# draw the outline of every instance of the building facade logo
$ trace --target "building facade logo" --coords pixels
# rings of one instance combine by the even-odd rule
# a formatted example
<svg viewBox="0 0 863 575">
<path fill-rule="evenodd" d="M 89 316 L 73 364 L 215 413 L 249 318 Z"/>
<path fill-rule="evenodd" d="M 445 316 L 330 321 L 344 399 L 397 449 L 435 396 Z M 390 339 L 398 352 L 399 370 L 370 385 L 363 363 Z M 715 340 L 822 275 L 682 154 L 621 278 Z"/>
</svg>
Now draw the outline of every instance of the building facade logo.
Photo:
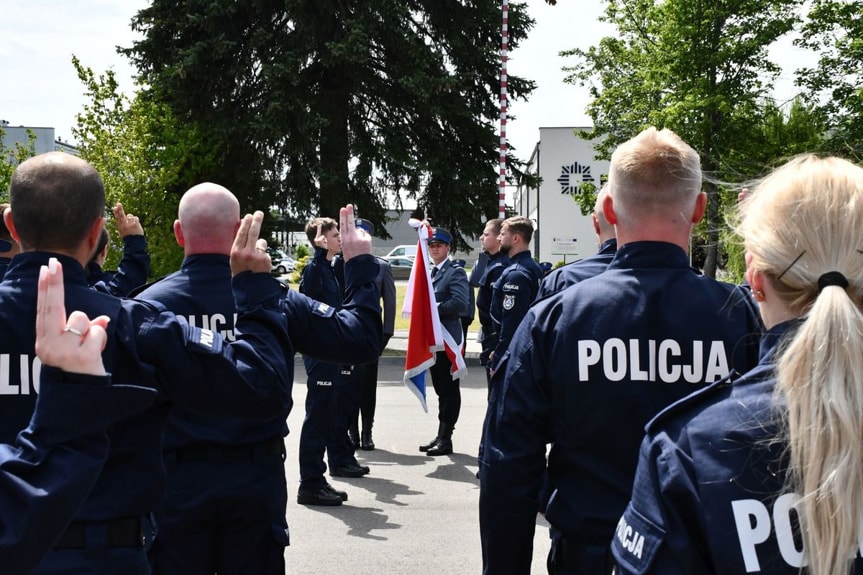
<svg viewBox="0 0 863 575">
<path fill-rule="evenodd" d="M 590 166 L 581 164 L 575 162 L 570 165 L 562 165 L 560 177 L 556 180 L 560 183 L 561 194 L 573 195 L 579 193 L 581 184 L 594 182 L 594 178 L 591 174 Z"/>
</svg>

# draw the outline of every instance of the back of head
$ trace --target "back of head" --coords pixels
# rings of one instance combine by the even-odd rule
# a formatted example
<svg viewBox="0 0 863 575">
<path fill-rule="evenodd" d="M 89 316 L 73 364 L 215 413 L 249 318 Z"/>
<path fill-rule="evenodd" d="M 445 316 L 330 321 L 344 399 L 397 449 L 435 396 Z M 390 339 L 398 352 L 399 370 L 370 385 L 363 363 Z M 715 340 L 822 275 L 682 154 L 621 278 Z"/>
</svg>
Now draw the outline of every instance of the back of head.
<svg viewBox="0 0 863 575">
<path fill-rule="evenodd" d="M 229 255 L 240 220 L 240 207 L 237 198 L 227 189 L 217 184 L 206 182 L 190 188 L 179 201 L 178 218 L 182 230 L 186 255 L 207 253 Z"/>
<path fill-rule="evenodd" d="M 534 230 L 532 221 L 528 218 L 524 216 L 513 216 L 504 220 L 502 225 L 504 225 L 509 229 L 512 234 L 516 234 L 522 237 L 525 249 L 530 244 Z"/>
<path fill-rule="evenodd" d="M 22 250 L 65 251 L 78 247 L 86 237 L 95 219 L 103 216 L 105 208 L 105 193 L 103 181 L 97 171 L 87 162 L 70 154 L 58 152 L 49 152 L 28 159 L 17 167 L 10 182 L 10 202 L 12 210 L 12 220 L 19 237 Z"/>
<path fill-rule="evenodd" d="M 673 224 L 679 222 L 689 227 L 687 217 L 691 213 L 701 187 L 702 175 L 698 153 L 673 132 L 667 129 L 659 130 L 651 126 L 620 146 L 612 154 L 609 176 L 609 185 L 619 225 L 634 226 L 646 219 L 656 219 Z"/>
<path fill-rule="evenodd" d="M 750 258 L 749 269 L 762 272 L 779 299 L 793 314 L 805 318 L 777 360 L 777 394 L 787 407 L 785 426 L 790 453 L 789 488 L 803 498 L 798 507 L 810 573 L 817 575 L 847 572 L 859 545 L 863 515 L 863 358 L 863 315 L 860 310 L 863 299 L 863 169 L 845 160 L 804 155 L 789 162 L 761 181 L 742 205 L 738 227 Z"/>
<path fill-rule="evenodd" d="M 334 228 L 338 226 L 338 222 L 331 218 L 327 217 L 317 217 L 306 223 L 305 230 L 310 244 L 314 246 L 317 235 L 317 226 L 321 225 L 321 234 L 325 235 Z"/>
</svg>

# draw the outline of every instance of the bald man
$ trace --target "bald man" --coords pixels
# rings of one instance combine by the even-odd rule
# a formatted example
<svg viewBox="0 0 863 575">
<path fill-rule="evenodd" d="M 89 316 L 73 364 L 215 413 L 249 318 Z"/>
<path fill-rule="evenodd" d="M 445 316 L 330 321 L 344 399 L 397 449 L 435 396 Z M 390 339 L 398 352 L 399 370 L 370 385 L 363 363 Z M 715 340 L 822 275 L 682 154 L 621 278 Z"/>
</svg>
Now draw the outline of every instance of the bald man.
<svg viewBox="0 0 863 575">
<path fill-rule="evenodd" d="M 545 277 L 540 286 L 536 301 L 546 298 L 572 285 L 601 273 L 606 269 L 617 251 L 617 240 L 614 226 L 608 222 L 603 213 L 602 205 L 608 193 L 608 185 L 606 184 L 599 190 L 592 215 L 593 226 L 599 245 L 599 251 L 592 256 L 570 263 L 555 270 Z"/>
<path fill-rule="evenodd" d="M 286 488 L 283 459 L 287 417 L 290 405 L 273 418 L 258 420 L 202 413 L 185 406 L 173 408 L 164 433 L 164 456 L 167 473 L 166 497 L 156 512 L 158 535 L 150 551 L 150 560 L 154 573 L 284 573 L 284 548 L 288 542 L 285 516 Z M 181 199 L 173 229 L 176 240 L 185 252 L 180 270 L 146 287 L 135 297 L 160 303 L 195 326 L 215 331 L 229 341 L 234 339 L 236 309 L 231 287 L 230 251 L 240 219 L 240 203 L 228 189 L 213 183 L 203 183 L 190 188 Z"/>
<path fill-rule="evenodd" d="M 261 412 L 256 419 L 204 414 L 193 405 L 173 406 L 164 437 L 164 456 L 168 478 L 166 497 L 157 511 L 158 535 L 150 552 L 150 563 L 157 574 L 284 575 L 284 547 L 289 543 L 285 512 L 287 497 L 284 463 L 284 438 L 288 432 L 286 420 L 292 407 L 293 359 L 296 352 L 349 364 L 365 364 L 377 358 L 382 334 L 380 295 L 374 281 L 379 268 L 371 253 L 371 237 L 354 229 L 353 208 L 345 208 L 340 215 L 345 240 L 342 244 L 349 295 L 342 309 L 336 310 L 283 286 L 279 297 L 284 333 L 279 343 L 289 372 L 287 399 L 277 405 L 276 412 Z M 236 307 L 231 292 L 231 266 L 228 255 L 239 221 L 240 206 L 232 193 L 218 184 L 202 183 L 188 190 L 181 200 L 173 232 L 186 254 L 180 270 L 149 286 L 137 297 L 155 301 L 188 320 L 190 324 L 222 334 L 228 342 L 235 337 Z M 200 381 L 193 372 L 187 375 L 190 385 L 219 385 L 218 377 Z"/>
</svg>

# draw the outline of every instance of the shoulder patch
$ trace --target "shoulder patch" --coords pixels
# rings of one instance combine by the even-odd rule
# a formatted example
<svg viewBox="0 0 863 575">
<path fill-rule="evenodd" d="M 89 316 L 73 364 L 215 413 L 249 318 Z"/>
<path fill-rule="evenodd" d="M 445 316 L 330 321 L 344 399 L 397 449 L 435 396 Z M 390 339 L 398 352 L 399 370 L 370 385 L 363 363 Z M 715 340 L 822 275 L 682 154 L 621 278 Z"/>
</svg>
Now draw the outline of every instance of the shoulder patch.
<svg viewBox="0 0 863 575">
<path fill-rule="evenodd" d="M 656 554 L 666 535 L 665 531 L 635 509 L 630 502 L 618 523 L 612 541 L 612 552 L 617 562 L 626 568 L 626 573 L 644 573 L 648 572 Z"/>
<path fill-rule="evenodd" d="M 503 309 L 508 311 L 514 308 L 515 302 L 515 294 L 504 294 L 502 305 Z"/>
</svg>

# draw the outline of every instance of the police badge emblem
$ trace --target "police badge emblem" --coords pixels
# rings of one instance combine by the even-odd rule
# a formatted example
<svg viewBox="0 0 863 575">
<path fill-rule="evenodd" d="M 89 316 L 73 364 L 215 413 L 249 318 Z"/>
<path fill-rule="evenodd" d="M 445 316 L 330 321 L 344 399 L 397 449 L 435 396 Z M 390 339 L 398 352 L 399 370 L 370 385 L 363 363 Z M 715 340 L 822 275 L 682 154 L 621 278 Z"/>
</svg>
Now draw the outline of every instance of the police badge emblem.
<svg viewBox="0 0 863 575">
<path fill-rule="evenodd" d="M 511 310 L 514 306 L 515 302 L 515 296 L 511 294 L 512 295 L 504 295 L 503 304 L 503 309 L 507 310 L 507 311 Z"/>
</svg>

